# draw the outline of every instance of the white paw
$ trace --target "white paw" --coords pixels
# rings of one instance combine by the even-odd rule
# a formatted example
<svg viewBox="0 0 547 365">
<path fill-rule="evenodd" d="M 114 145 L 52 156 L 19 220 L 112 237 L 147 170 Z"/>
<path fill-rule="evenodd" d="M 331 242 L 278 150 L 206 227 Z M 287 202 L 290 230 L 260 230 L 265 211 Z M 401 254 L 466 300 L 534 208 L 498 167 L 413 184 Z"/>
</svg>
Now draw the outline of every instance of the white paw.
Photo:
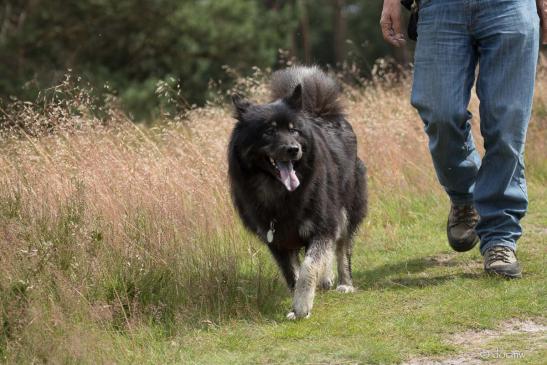
<svg viewBox="0 0 547 365">
<path fill-rule="evenodd" d="M 305 316 L 297 316 L 297 314 L 293 311 L 292 311 L 288 313 L 286 317 L 289 320 L 296 320 L 301 318 L 305 318 L 306 319 L 310 317 L 311 313 L 308 312 Z"/>
<path fill-rule="evenodd" d="M 337 285 L 339 286 L 335 289 L 339 292 L 344 293 L 353 293 L 355 290 L 353 286 L 349 285 Z"/>
</svg>

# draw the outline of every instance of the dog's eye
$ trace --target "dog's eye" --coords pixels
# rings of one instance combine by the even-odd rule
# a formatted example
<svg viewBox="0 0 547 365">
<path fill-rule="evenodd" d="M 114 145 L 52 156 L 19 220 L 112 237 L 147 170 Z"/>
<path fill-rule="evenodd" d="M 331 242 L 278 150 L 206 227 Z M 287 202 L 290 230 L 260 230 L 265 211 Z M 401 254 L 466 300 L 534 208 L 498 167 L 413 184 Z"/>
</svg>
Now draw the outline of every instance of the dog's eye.
<svg viewBox="0 0 547 365">
<path fill-rule="evenodd" d="M 275 129 L 271 128 L 267 129 L 263 132 L 264 135 L 269 136 L 273 136 L 275 133 Z"/>
<path fill-rule="evenodd" d="M 290 134 L 297 136 L 300 134 L 300 131 L 296 129 L 292 128 L 290 128 L 289 131 Z"/>
</svg>

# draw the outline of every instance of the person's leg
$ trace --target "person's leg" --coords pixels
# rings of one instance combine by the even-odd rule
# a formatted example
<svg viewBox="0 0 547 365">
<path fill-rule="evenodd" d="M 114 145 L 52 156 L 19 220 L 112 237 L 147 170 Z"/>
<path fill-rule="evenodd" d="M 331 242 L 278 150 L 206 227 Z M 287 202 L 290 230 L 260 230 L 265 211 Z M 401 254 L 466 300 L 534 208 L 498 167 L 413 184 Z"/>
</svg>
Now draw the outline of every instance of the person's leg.
<svg viewBox="0 0 547 365">
<path fill-rule="evenodd" d="M 471 204 L 473 200 L 473 190 L 476 176 L 480 166 L 480 158 L 476 150 L 470 130 L 471 113 L 467 109 L 476 69 L 477 53 L 471 36 L 468 30 L 467 10 L 462 1 L 456 0 L 424 0 L 419 13 L 418 38 L 415 53 L 415 64 L 411 103 L 418 111 L 425 125 L 425 130 L 429 138 L 429 147 L 439 181 L 450 197 L 452 203 L 459 205 Z"/>
<path fill-rule="evenodd" d="M 481 218 L 476 228 L 481 240 L 480 250 L 483 255 L 492 246 L 506 246 L 515 251 L 517 239 L 521 236 L 522 230 L 519 222 L 526 212 L 527 200 L 523 153 L 527 127 L 530 118 L 539 45 L 539 21 L 534 0 L 486 0 L 477 3 L 477 8 L 474 14 L 472 31 L 478 43 L 479 57 L 479 74 L 477 84 L 477 92 L 480 102 L 481 131 L 484 138 L 485 154 L 477 177 L 474 195 L 475 205 Z"/>
<path fill-rule="evenodd" d="M 429 138 L 429 147 L 438 179 L 449 195 L 452 204 L 447 223 L 448 242 L 454 250 L 461 252 L 470 250 L 477 244 L 478 237 L 474 229 L 478 219 L 478 215 L 472 204 L 474 183 L 481 162 L 472 137 L 470 120 L 472 115 L 467 109 L 474 80 L 477 58 L 477 51 L 468 27 L 469 19 L 469 9 L 463 0 L 423 0 L 420 5 L 417 47 L 416 45 L 414 78 L 411 103 L 418 111 L 425 125 L 425 130 Z"/>
</svg>

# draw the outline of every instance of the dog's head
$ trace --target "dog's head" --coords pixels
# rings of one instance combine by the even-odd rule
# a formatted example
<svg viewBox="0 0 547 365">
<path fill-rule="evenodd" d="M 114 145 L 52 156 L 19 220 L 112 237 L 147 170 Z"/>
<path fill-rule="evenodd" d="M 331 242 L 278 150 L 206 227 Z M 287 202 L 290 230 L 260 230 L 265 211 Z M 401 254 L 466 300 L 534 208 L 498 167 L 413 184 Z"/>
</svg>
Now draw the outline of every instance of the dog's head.
<svg viewBox="0 0 547 365">
<path fill-rule="evenodd" d="M 279 180 L 290 193 L 300 185 L 299 172 L 299 166 L 303 157 L 306 152 L 308 135 L 305 121 L 299 117 L 302 106 L 302 87 L 298 85 L 289 97 L 277 100 L 268 104 L 255 104 L 237 95 L 231 96 L 235 107 L 235 117 L 238 121 L 235 128 L 233 144 L 237 154 L 237 158 L 245 165 L 254 170 L 268 175 L 272 178 Z"/>
</svg>

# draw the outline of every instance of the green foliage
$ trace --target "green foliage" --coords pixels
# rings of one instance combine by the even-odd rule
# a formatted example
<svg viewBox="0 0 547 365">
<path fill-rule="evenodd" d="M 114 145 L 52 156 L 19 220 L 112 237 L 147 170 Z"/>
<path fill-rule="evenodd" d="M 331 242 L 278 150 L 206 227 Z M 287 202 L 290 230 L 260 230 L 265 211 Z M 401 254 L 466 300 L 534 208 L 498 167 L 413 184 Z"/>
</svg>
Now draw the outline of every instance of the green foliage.
<svg viewBox="0 0 547 365">
<path fill-rule="evenodd" d="M 229 88 L 233 79 L 223 70 L 225 65 L 244 76 L 249 74 L 254 66 L 262 68 L 275 67 L 279 61 L 278 50 L 283 49 L 298 60 L 305 61 L 304 50 L 309 45 L 311 62 L 336 67 L 338 62 L 346 61 L 357 65 L 365 75 L 370 72 L 375 59 L 391 54 L 391 50 L 382 40 L 378 24 L 382 0 L 333 1 L 329 0 L 308 1 L 230 0 L 161 0 L 145 1 L 123 0 L 52 0 L 45 2 L 26 0 L 5 0 L 0 7 L 0 100 L 12 95 L 25 100 L 35 100 L 39 91 L 60 83 L 68 69 L 90 81 L 98 92 L 104 92 L 103 85 L 109 84 L 111 92 L 116 93 L 125 108 L 137 119 L 156 118 L 162 103 L 154 94 L 159 81 L 174 79 L 180 86 L 180 99 L 184 105 L 202 104 L 209 95 L 208 85 L 213 81 L 224 89 Z M 341 48 L 342 61 L 335 56 L 335 33 L 338 28 L 342 30 L 341 37 L 347 40 Z M 341 22 L 335 22 L 335 3 L 343 4 Z M 304 40 L 303 22 L 308 23 L 309 34 Z"/>
<path fill-rule="evenodd" d="M 140 2 L 129 0 L 95 0 L 75 1 L 53 0 L 46 3 L 9 0 L 0 11 L 0 20 L 4 21 L 6 30 L 0 39 L 0 95 L 12 94 L 33 99 L 40 88 L 57 83 L 66 69 L 72 69 L 77 74 L 81 74 L 98 86 L 109 81 L 127 107 L 138 116 L 149 116 L 154 104 L 153 96 L 157 81 L 171 77 L 181 81 L 183 96 L 191 103 L 202 101 L 206 95 L 208 80 L 223 80 L 222 65 L 244 70 L 254 65 L 261 67 L 271 66 L 275 61 L 278 48 L 287 43 L 295 23 L 291 18 L 291 7 L 285 7 L 278 11 L 267 11 L 258 1 L 217 0 L 213 1 L 163 0 Z M 27 79 L 31 80 L 21 91 L 21 86 Z"/>
</svg>

